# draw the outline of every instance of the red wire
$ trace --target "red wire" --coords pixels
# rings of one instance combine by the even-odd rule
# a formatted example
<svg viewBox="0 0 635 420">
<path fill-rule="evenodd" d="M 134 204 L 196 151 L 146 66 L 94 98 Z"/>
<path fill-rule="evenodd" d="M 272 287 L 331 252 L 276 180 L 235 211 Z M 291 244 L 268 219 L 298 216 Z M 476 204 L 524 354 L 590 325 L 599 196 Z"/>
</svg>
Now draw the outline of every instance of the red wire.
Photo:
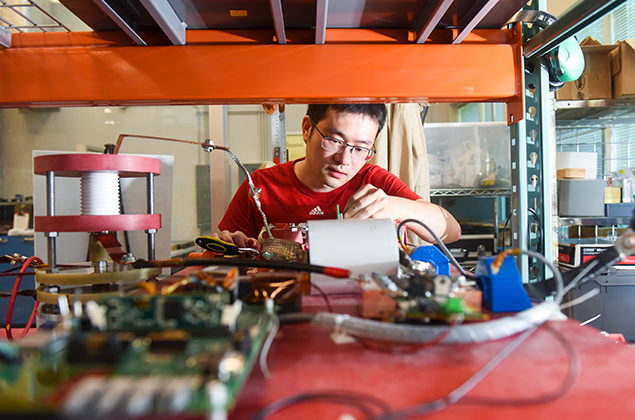
<svg viewBox="0 0 635 420">
<path fill-rule="evenodd" d="M 37 309 L 39 306 L 40 302 L 36 300 L 34 303 L 34 305 L 30 316 L 26 326 L 23 332 L 20 337 L 20 338 L 24 338 L 27 334 L 30 329 L 35 318 L 37 313 Z"/>
<path fill-rule="evenodd" d="M 38 264 L 43 264 L 43 261 L 38 257 L 34 256 L 28 258 L 21 267 L 13 287 L 7 310 L 6 321 L 6 335 L 10 342 L 14 340 L 11 329 L 11 322 L 13 310 L 23 275 L 22 275 L 34 260 L 38 262 Z M 28 332 L 35 317 L 35 316 L 39 302 L 36 301 L 30 317 L 21 338 L 25 336 Z"/>
</svg>

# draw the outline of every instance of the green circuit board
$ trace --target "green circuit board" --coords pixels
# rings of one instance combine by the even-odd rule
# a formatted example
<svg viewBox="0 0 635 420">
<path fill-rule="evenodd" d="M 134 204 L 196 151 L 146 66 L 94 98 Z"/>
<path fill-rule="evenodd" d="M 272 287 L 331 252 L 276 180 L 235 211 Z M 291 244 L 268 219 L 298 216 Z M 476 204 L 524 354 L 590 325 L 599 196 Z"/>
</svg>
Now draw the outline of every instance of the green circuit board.
<svg viewBox="0 0 635 420">
<path fill-rule="evenodd" d="M 235 322 L 226 325 L 222 323 L 223 311 L 233 308 L 226 292 L 214 293 L 185 293 L 181 295 L 109 298 L 103 302 L 108 327 L 103 331 L 88 329 L 77 320 L 69 333 L 38 332 L 22 342 L 0 344 L 0 415 L 34 413 L 59 413 L 71 418 L 86 418 L 93 413 L 117 413 L 122 417 L 142 415 L 209 413 L 212 408 L 210 400 L 210 384 L 226 389 L 225 408 L 231 408 L 251 370 L 271 325 L 271 319 L 262 306 L 242 305 Z"/>
</svg>

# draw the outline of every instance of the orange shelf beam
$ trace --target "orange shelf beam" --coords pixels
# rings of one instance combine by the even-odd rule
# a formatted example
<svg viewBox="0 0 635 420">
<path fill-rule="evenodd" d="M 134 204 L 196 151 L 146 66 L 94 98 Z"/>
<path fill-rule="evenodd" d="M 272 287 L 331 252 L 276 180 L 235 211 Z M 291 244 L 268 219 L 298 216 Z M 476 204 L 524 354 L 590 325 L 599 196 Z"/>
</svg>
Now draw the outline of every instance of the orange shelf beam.
<svg viewBox="0 0 635 420">
<path fill-rule="evenodd" d="M 365 35 L 360 31 L 355 31 L 356 43 L 335 42 L 322 45 L 306 44 L 264 44 L 256 38 L 264 34 L 212 31 L 188 31 L 188 44 L 184 46 L 136 46 L 117 33 L 59 33 L 14 35 L 12 47 L 0 49 L 0 107 L 123 106 L 179 104 L 302 103 L 363 101 L 368 102 L 416 102 L 439 103 L 474 102 L 508 102 L 515 122 L 522 119 L 522 82 L 520 38 L 514 29 L 477 33 L 465 43 L 458 45 L 426 43 L 422 44 L 385 42 L 397 38 L 385 33 Z M 332 31 L 332 39 L 345 39 L 341 32 Z"/>
</svg>

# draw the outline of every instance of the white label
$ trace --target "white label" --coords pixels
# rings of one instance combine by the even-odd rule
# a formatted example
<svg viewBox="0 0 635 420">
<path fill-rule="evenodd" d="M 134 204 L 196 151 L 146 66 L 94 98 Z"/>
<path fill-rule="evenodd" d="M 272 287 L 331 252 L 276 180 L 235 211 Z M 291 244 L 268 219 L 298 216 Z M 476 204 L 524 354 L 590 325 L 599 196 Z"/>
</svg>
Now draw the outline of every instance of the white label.
<svg viewBox="0 0 635 420">
<path fill-rule="evenodd" d="M 24 230 L 28 229 L 29 219 L 29 213 L 14 213 L 13 228 L 15 229 Z"/>
</svg>

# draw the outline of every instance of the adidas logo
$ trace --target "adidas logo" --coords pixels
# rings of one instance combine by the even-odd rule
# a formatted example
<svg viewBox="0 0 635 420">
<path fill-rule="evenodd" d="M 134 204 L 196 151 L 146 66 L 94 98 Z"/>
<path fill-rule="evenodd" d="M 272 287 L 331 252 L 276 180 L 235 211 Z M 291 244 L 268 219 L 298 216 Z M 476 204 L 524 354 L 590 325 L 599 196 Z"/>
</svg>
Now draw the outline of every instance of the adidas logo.
<svg viewBox="0 0 635 420">
<path fill-rule="evenodd" d="M 319 205 L 312 210 L 309 213 L 309 215 L 315 216 L 318 215 L 322 215 L 324 214 Z"/>
</svg>

